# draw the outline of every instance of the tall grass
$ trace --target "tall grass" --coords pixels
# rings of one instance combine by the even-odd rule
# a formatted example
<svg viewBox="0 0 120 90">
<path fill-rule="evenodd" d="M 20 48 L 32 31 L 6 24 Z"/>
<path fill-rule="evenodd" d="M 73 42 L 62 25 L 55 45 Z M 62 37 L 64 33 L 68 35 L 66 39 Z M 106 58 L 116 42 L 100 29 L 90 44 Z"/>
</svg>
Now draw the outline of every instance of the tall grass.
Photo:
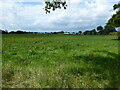
<svg viewBox="0 0 120 90">
<path fill-rule="evenodd" d="M 120 87 L 120 72 L 119 68 L 120 64 L 118 58 L 119 57 L 118 52 L 118 41 L 114 39 L 117 37 L 103 36 L 83 36 L 77 35 L 79 36 L 71 35 L 44 35 L 34 34 L 32 35 L 3 35 L 3 41 L 2 68 L 3 72 L 1 73 L 3 74 L 2 79 L 3 87 L 8 88 L 62 88 L 116 88 Z"/>
</svg>

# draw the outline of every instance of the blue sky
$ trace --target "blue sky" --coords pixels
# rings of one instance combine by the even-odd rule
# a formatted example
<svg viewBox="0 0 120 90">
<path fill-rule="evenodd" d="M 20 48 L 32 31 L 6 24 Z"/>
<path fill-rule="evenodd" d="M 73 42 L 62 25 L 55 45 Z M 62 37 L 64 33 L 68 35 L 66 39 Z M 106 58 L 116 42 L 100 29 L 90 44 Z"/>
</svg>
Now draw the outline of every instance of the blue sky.
<svg viewBox="0 0 120 90">
<path fill-rule="evenodd" d="M 112 8 L 112 7 L 114 4 L 119 2 L 119 0 L 67 0 L 68 6 L 66 10 L 62 9 L 61 10 L 57 9 L 57 10 L 53 12 L 52 10 L 50 14 L 46 14 L 43 8 L 44 8 L 44 0 L 3 0 L 1 1 L 0 2 L 1 5 L 0 9 L 1 17 L 3 18 L 0 18 L 0 29 L 6 29 L 10 31 L 17 30 L 33 31 L 44 32 L 60 31 L 62 30 L 71 32 L 76 31 L 76 32 L 80 30 L 82 31 L 89 30 L 93 29 L 100 25 L 104 26 L 107 22 L 107 21 L 111 16 L 111 15 L 115 13 L 115 12 Z"/>
<path fill-rule="evenodd" d="M 40 2 L 15 2 L 18 4 L 31 5 L 42 5 L 44 3 Z"/>
</svg>

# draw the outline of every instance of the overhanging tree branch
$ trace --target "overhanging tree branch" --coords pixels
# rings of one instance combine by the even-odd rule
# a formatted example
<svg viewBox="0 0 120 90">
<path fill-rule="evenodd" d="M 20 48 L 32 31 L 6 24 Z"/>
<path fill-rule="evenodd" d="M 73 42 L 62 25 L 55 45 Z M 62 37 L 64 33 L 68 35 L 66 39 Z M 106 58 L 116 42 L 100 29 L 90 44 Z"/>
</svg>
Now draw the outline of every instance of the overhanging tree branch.
<svg viewBox="0 0 120 90">
<path fill-rule="evenodd" d="M 55 0 L 49 1 L 51 0 L 45 0 L 45 4 L 46 4 L 44 9 L 46 12 L 46 14 L 51 12 L 49 11 L 52 10 L 54 11 L 59 8 L 60 9 L 63 7 L 65 10 L 67 6 L 66 1 L 67 0 L 61 1 L 63 0 Z"/>
</svg>

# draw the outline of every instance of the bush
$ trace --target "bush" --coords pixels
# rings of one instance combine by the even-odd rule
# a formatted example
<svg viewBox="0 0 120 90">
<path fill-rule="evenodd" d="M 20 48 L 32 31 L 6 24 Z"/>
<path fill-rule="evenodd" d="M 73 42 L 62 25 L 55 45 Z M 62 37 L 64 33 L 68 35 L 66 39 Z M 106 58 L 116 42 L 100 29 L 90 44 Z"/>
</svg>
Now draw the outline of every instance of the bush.
<svg viewBox="0 0 120 90">
<path fill-rule="evenodd" d="M 118 34 L 118 32 L 110 32 L 109 35 L 113 35 L 117 36 Z"/>
</svg>

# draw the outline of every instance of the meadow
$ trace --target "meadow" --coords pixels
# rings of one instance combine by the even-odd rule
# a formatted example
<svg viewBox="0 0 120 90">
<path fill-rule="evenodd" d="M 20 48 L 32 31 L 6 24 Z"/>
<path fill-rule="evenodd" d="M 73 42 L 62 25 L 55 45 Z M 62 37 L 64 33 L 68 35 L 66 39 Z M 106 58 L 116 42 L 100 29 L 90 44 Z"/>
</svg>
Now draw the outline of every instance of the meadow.
<svg viewBox="0 0 120 90">
<path fill-rule="evenodd" d="M 120 71 L 119 69 L 120 65 L 118 50 L 118 40 L 115 39 L 118 37 L 112 36 L 107 36 L 93 35 L 89 36 L 81 35 L 52 35 L 30 34 L 26 34 L 16 35 L 12 34 L 10 35 L 2 35 L 2 84 L 3 88 L 120 88 Z"/>
</svg>

